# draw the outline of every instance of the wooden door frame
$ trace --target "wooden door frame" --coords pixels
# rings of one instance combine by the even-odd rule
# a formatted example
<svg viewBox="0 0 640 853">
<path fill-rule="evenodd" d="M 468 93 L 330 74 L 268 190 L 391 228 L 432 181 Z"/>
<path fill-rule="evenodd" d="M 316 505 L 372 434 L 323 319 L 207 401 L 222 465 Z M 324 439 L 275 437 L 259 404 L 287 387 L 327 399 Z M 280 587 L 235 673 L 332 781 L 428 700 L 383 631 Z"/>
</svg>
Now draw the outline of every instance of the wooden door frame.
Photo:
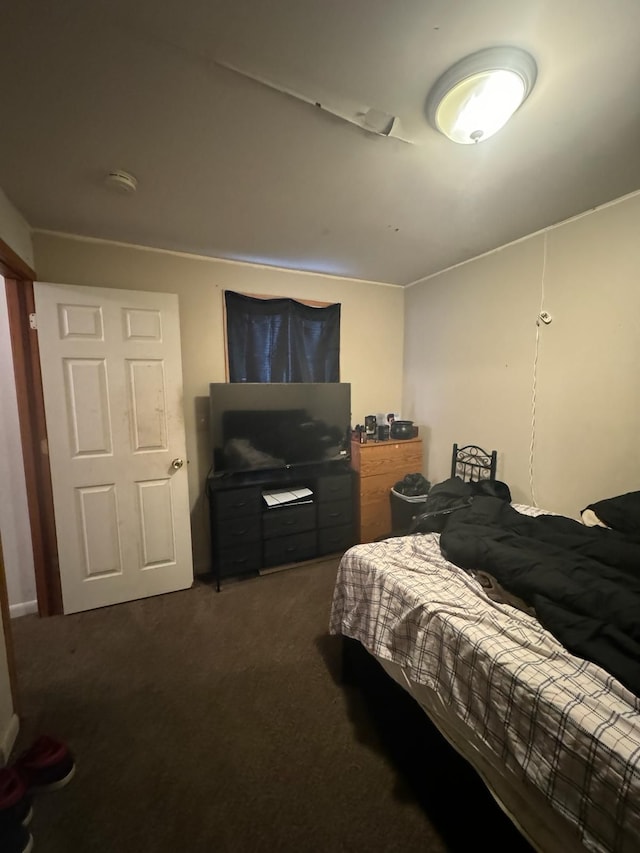
<svg viewBox="0 0 640 853">
<path fill-rule="evenodd" d="M 36 273 L 0 238 L 0 272 L 5 278 L 6 294 L 24 467 L 30 524 L 39 615 L 44 616 L 63 613 L 50 470 L 39 353 L 36 331 L 30 328 L 29 315 L 35 312 L 33 283 L 37 278 Z"/>
</svg>

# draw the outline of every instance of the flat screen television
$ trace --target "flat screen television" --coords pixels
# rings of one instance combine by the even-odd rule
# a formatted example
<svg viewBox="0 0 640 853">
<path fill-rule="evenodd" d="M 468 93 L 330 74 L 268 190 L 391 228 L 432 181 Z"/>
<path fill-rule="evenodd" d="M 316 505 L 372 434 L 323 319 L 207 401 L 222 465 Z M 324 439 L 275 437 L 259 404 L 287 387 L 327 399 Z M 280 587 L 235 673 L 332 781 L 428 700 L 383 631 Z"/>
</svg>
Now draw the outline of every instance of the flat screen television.
<svg viewBox="0 0 640 853">
<path fill-rule="evenodd" d="M 351 395 L 349 383 L 210 383 L 210 422 L 213 451 L 213 471 L 215 475 L 240 472 L 278 470 L 311 465 L 329 465 L 350 460 Z"/>
</svg>

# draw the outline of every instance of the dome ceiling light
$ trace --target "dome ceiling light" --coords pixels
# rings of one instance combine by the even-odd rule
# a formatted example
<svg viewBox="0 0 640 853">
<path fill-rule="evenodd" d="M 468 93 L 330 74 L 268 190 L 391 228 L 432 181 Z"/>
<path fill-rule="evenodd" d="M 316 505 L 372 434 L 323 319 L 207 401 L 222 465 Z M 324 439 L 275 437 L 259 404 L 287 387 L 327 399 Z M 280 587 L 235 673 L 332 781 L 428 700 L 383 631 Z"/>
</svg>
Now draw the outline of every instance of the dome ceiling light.
<svg viewBox="0 0 640 853">
<path fill-rule="evenodd" d="M 479 51 L 462 59 L 451 67 L 436 81 L 427 98 L 427 117 L 432 126 L 453 141 L 462 144 L 471 144 L 486 140 L 502 128 L 530 94 L 537 76 L 537 67 L 534 59 L 528 52 L 512 47 L 497 47 Z"/>
</svg>

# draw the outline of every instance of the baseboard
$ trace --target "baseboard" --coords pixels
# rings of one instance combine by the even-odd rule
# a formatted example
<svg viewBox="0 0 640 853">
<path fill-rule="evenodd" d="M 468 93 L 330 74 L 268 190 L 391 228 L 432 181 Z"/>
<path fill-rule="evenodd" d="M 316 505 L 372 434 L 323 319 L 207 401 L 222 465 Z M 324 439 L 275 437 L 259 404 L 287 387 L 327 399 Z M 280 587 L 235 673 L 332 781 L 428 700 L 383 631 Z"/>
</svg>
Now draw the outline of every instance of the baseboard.
<svg viewBox="0 0 640 853">
<path fill-rule="evenodd" d="M 0 766 L 5 766 L 8 762 L 19 731 L 19 717 L 14 713 L 7 723 L 5 729 L 0 736 Z"/>
<path fill-rule="evenodd" d="M 9 611 L 11 619 L 31 614 L 38 613 L 38 605 L 37 600 L 33 600 L 12 605 L 9 605 Z"/>
</svg>

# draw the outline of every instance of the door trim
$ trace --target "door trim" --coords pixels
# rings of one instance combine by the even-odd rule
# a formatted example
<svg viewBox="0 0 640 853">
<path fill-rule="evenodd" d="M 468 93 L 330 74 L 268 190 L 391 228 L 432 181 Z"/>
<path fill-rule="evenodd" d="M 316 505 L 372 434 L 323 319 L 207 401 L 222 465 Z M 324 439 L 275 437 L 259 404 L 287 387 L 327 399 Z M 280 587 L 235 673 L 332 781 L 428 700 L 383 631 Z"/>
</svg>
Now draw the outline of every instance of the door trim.
<svg viewBox="0 0 640 853">
<path fill-rule="evenodd" d="M 29 327 L 28 315 L 34 311 L 33 281 L 37 279 L 36 274 L 4 241 L 0 240 L 0 270 L 5 278 L 10 333 L 30 523 L 39 616 L 62 614 L 62 606 L 50 471 L 47 447 L 47 438 L 37 333 Z"/>
<path fill-rule="evenodd" d="M 4 277 L 15 278 L 34 281 L 37 277 L 35 271 L 6 243 L 0 238 L 0 272 Z"/>
</svg>

